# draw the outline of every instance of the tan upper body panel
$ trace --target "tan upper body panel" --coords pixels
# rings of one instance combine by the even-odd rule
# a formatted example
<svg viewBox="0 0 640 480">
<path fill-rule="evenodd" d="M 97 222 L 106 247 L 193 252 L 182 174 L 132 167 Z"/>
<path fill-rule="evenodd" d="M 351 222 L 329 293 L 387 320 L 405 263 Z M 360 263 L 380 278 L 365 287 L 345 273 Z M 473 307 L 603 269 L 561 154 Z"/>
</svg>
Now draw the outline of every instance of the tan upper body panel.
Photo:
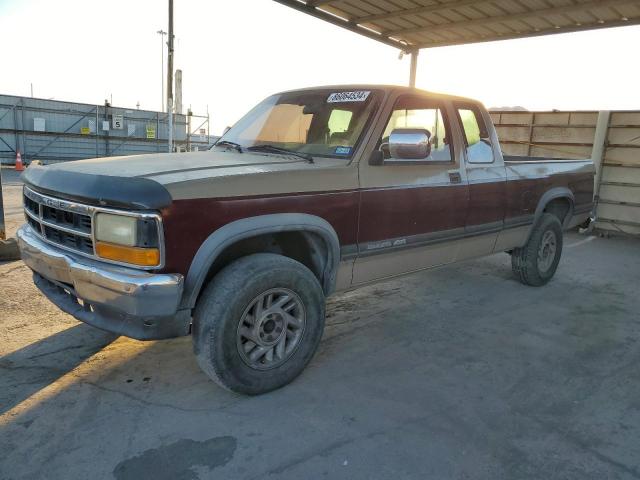
<svg viewBox="0 0 640 480">
<path fill-rule="evenodd" d="M 478 103 L 472 100 L 454 96 L 432 93 L 406 87 L 371 85 L 341 85 L 328 87 L 317 87 L 322 89 L 351 90 L 366 89 L 381 92 L 381 104 L 363 135 L 351 158 L 327 157 L 315 157 L 314 164 L 293 155 L 256 152 L 240 152 L 222 147 L 203 152 L 175 153 L 164 153 L 90 159 L 51 165 L 47 169 L 80 174 L 132 178 L 145 178 L 163 185 L 174 200 L 270 195 L 353 190 L 359 188 L 383 188 L 403 185 L 410 186 L 448 183 L 450 172 L 459 172 L 463 180 L 467 180 L 467 173 L 460 153 L 463 149 L 462 134 L 454 118 L 453 102 Z M 402 94 L 423 95 L 444 102 L 450 118 L 456 156 L 449 166 L 369 166 L 366 158 L 380 137 L 396 98 Z M 534 177 L 591 168 L 565 161 L 558 164 L 527 163 L 522 164 L 508 163 L 506 174 L 509 178 Z M 503 163 L 495 130 L 491 128 L 497 161 L 493 165 L 473 166 L 471 182 L 484 179 L 483 172 L 491 167 L 503 169 Z"/>
<path fill-rule="evenodd" d="M 371 144 L 371 133 L 382 112 L 389 110 L 389 106 L 374 113 L 373 123 L 363 134 L 363 139 L 351 158 L 338 158 L 316 157 L 313 164 L 295 156 L 256 152 L 239 153 L 232 149 L 226 150 L 222 147 L 203 152 L 146 154 L 142 155 L 100 158 L 61 163 L 49 166 L 48 169 L 92 175 L 147 178 L 164 186 L 175 200 L 200 198 L 268 195 L 303 192 L 319 192 L 351 190 L 359 187 L 358 164 Z M 318 87 L 324 89 L 348 90 L 367 89 L 382 92 L 382 106 L 386 104 L 389 97 L 402 93 L 427 94 L 423 91 L 405 87 L 377 85 L 338 85 Z M 377 170 L 385 170 L 377 182 L 378 186 L 393 185 L 395 180 L 385 168 Z M 455 100 L 460 98 L 448 95 L 428 93 L 432 97 L 445 100 Z M 315 87 L 302 90 L 315 90 Z"/>
<path fill-rule="evenodd" d="M 156 181 L 166 188 L 174 200 L 215 197 L 225 197 L 302 192 L 348 190 L 358 188 L 357 170 L 348 159 L 330 158 L 317 158 L 313 164 L 296 156 L 242 152 L 219 149 L 203 152 L 154 154 L 120 157 L 101 158 L 56 164 L 46 168 L 77 173 L 122 177 L 141 177 Z"/>
</svg>

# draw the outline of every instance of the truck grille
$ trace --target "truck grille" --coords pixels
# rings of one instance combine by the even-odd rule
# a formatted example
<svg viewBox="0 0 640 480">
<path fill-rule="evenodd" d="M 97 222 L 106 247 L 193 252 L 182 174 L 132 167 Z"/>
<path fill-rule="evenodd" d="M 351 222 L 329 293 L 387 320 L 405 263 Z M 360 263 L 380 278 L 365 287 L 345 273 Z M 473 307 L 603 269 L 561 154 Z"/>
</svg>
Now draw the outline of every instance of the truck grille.
<svg viewBox="0 0 640 480">
<path fill-rule="evenodd" d="M 49 242 L 69 250 L 93 256 L 94 252 L 92 229 L 92 216 L 87 206 L 38 194 L 25 186 L 24 191 L 24 210 L 27 223 L 34 229 L 36 233 Z"/>
</svg>

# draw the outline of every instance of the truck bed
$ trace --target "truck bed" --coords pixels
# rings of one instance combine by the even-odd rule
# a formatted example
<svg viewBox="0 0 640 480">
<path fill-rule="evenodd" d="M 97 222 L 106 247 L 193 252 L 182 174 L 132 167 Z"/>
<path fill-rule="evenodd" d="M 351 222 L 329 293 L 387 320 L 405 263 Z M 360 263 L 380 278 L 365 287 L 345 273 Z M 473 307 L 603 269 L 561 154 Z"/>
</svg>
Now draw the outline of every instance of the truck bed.
<svg viewBox="0 0 640 480">
<path fill-rule="evenodd" d="M 591 162 L 591 159 L 585 158 L 578 159 L 556 158 L 545 157 L 525 156 L 503 155 L 504 162 L 507 163 L 534 162 L 547 163 L 553 163 L 560 162 L 564 163 L 571 162 Z"/>
</svg>

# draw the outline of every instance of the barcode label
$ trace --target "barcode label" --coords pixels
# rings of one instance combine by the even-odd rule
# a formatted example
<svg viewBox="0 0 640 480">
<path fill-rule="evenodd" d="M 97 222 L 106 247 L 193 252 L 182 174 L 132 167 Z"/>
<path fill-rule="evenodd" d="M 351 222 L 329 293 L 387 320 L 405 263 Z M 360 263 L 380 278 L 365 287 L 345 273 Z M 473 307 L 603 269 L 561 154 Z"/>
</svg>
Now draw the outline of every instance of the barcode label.
<svg viewBox="0 0 640 480">
<path fill-rule="evenodd" d="M 333 93 L 328 97 L 327 102 L 328 103 L 356 102 L 364 102 L 368 97 L 371 91 L 352 91 L 348 92 L 339 92 Z"/>
</svg>

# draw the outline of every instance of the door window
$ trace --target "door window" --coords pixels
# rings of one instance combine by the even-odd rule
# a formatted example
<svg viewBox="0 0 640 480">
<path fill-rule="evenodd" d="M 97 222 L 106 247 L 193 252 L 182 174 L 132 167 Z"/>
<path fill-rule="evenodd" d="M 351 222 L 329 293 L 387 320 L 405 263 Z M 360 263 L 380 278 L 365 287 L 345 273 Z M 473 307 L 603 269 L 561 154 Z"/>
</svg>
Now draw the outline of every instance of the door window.
<svg viewBox="0 0 640 480">
<path fill-rule="evenodd" d="M 428 161 L 443 161 L 448 162 L 452 161 L 452 155 L 449 143 L 449 137 L 446 117 L 443 113 L 442 108 L 437 102 L 419 97 L 405 96 L 399 98 L 395 105 L 381 139 L 380 148 L 383 152 L 384 158 L 391 158 L 388 147 L 389 137 L 394 130 L 401 129 L 423 129 L 429 131 L 431 148 L 429 157 L 423 160 Z"/>
<path fill-rule="evenodd" d="M 494 159 L 492 146 L 486 125 L 478 108 L 474 106 L 467 108 L 459 107 L 457 111 L 464 133 L 466 148 L 466 157 L 468 163 L 493 163 Z"/>
</svg>

